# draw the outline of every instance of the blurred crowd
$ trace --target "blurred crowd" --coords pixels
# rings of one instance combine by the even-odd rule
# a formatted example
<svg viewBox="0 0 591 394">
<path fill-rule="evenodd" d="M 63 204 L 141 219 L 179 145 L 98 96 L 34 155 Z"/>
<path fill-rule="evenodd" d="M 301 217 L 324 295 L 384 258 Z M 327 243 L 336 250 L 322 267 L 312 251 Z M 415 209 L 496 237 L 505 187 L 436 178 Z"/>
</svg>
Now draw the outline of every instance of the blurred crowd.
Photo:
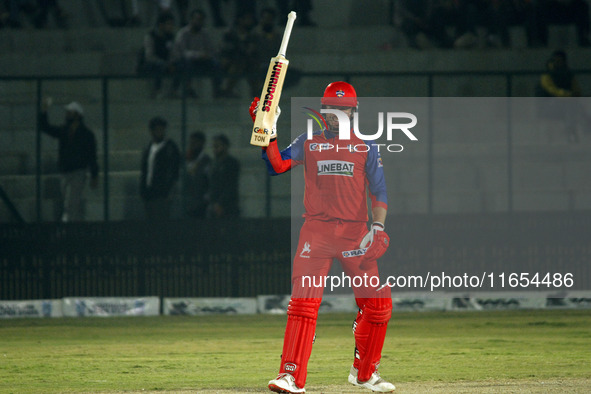
<svg viewBox="0 0 591 394">
<path fill-rule="evenodd" d="M 590 19 L 588 0 L 388 0 L 393 14 L 391 20 L 406 36 L 409 46 L 419 49 L 434 47 L 445 48 L 469 48 L 477 46 L 479 36 L 484 34 L 487 47 L 511 47 L 510 27 L 521 26 L 526 33 L 528 47 L 546 47 L 548 43 L 548 29 L 551 24 L 574 25 L 579 46 L 589 47 Z M 141 15 L 159 16 L 166 14 L 173 16 L 173 24 L 182 28 L 192 23 L 193 13 L 191 6 L 198 5 L 211 26 L 218 28 L 229 28 L 242 37 L 260 21 L 259 17 L 264 9 L 272 9 L 279 15 L 287 15 L 291 9 L 298 13 L 297 24 L 304 26 L 316 26 L 310 15 L 314 7 L 313 0 L 211 0 L 203 1 L 179 0 L 86 0 L 85 6 L 96 9 L 105 24 L 112 27 L 145 27 L 151 22 L 141 19 Z M 75 16 L 67 14 L 57 0 L 0 0 L 0 27 L 22 28 L 26 19 L 37 28 L 47 28 L 51 16 L 56 27 L 67 29 L 69 20 Z M 227 20 L 230 14 L 235 20 Z"/>
<path fill-rule="evenodd" d="M 589 33 L 590 27 L 589 6 L 587 0 L 400 0 L 397 11 L 400 27 L 406 36 L 410 46 L 419 49 L 432 47 L 447 48 L 469 48 L 477 45 L 478 28 L 485 33 L 487 47 L 511 47 L 511 37 L 508 30 L 514 26 L 520 26 L 525 29 L 528 47 L 546 47 L 548 43 L 548 27 L 553 24 L 571 24 L 576 26 L 578 45 L 585 47 L 590 46 Z"/>
<path fill-rule="evenodd" d="M 260 9 L 267 7 L 273 7 L 280 13 L 286 15 L 292 10 L 298 12 L 298 24 L 305 26 L 314 26 L 315 24 L 310 18 L 310 12 L 313 7 L 312 0 L 210 0 L 197 2 L 189 0 L 85 0 L 78 3 L 91 15 L 84 15 L 91 20 L 89 24 L 95 26 L 103 23 L 112 27 L 136 27 L 145 26 L 151 22 L 142 20 L 141 15 L 168 13 L 174 14 L 178 17 L 178 22 L 182 27 L 189 22 L 190 6 L 196 2 L 200 7 L 207 8 L 212 18 L 214 26 L 218 28 L 226 27 L 230 24 L 223 15 L 239 15 L 249 12 L 257 14 Z M 68 22 L 70 18 L 80 17 L 80 15 L 69 15 L 59 3 L 64 0 L 0 0 L 0 28 L 4 27 L 20 29 L 30 24 L 36 28 L 48 28 L 49 15 L 54 18 L 55 26 L 59 28 L 68 28 Z M 96 21 L 95 10 L 103 21 Z"/>
<path fill-rule="evenodd" d="M 27 17 L 35 28 L 43 28 L 47 27 L 50 14 L 54 18 L 56 26 L 64 29 L 68 27 L 68 17 L 61 6 L 58 4 L 58 0 L 0 0 L 0 27 L 19 28 L 23 28 L 23 18 Z"/>
<path fill-rule="evenodd" d="M 169 11 L 164 11 L 159 14 L 155 27 L 146 33 L 141 51 L 138 56 L 137 71 L 140 75 L 151 76 L 154 80 L 151 94 L 153 98 L 175 98 L 185 95 L 190 98 L 197 98 L 200 94 L 193 88 L 191 80 L 195 75 L 210 78 L 214 98 L 236 97 L 235 87 L 238 81 L 243 78 L 247 79 L 251 96 L 258 95 L 264 79 L 269 59 L 277 54 L 283 34 L 283 27 L 277 27 L 278 13 L 275 8 L 263 8 L 258 15 L 246 8 L 237 13 L 231 26 L 226 29 L 219 43 L 212 40 L 207 28 L 207 14 L 201 9 L 194 9 L 189 13 L 188 22 L 177 31 L 174 15 Z M 299 75 L 298 70 L 292 68 L 285 86 L 296 83 Z M 163 80 L 167 76 L 173 81 L 168 89 L 163 89 Z"/>
</svg>

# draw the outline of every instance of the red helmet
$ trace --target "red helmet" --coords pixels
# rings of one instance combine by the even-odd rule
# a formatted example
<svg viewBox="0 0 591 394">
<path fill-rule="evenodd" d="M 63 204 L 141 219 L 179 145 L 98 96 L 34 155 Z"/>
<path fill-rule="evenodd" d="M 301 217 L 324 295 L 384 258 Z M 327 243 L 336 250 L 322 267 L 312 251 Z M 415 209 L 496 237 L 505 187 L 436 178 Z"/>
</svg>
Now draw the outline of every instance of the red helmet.
<svg viewBox="0 0 591 394">
<path fill-rule="evenodd" d="M 324 105 L 348 107 L 357 107 L 358 103 L 356 91 L 352 85 L 346 82 L 341 81 L 337 81 L 329 84 L 326 88 L 323 96 L 321 100 L 321 104 Z"/>
</svg>

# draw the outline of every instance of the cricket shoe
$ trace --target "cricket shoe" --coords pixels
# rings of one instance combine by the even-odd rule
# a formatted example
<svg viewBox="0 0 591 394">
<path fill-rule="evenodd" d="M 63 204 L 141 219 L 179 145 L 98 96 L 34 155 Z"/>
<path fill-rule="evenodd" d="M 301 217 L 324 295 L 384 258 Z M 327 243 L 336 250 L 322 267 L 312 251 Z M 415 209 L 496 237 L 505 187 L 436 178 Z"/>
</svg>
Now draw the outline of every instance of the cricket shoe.
<svg viewBox="0 0 591 394">
<path fill-rule="evenodd" d="M 358 370 L 352 366 L 350 372 L 348 379 L 348 382 L 356 386 L 366 388 L 375 392 L 392 392 L 395 390 L 395 386 L 391 383 L 386 381 L 381 377 L 377 371 L 372 374 L 369 380 L 364 382 L 360 382 L 357 378 L 358 374 Z"/>
<path fill-rule="evenodd" d="M 272 380 L 268 384 L 268 388 L 272 391 L 278 393 L 287 393 L 291 394 L 304 393 L 306 392 L 305 388 L 299 388 L 295 383 L 295 378 L 291 374 L 283 373 L 279 374 L 277 378 Z"/>
</svg>

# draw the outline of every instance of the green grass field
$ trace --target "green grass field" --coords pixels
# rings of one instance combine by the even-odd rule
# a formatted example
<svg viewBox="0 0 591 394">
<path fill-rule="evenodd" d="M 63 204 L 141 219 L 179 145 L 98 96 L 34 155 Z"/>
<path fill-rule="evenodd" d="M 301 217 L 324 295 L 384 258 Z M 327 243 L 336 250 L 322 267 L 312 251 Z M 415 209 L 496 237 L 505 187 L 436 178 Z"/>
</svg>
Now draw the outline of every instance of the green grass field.
<svg viewBox="0 0 591 394">
<path fill-rule="evenodd" d="M 266 382 L 277 374 L 286 316 L 257 315 L 253 316 L 159 317 L 130 318 L 30 319 L 0 320 L 0 392 L 16 393 L 83 392 L 140 392 L 149 391 L 184 392 L 266 392 Z M 589 310 L 567 311 L 547 311 L 464 312 L 460 313 L 395 313 L 391 321 L 380 369 L 382 376 L 394 382 L 400 392 L 591 392 L 591 314 Z M 309 365 L 307 392 L 365 392 L 345 382 L 353 356 L 352 314 L 322 314 L 319 319 L 316 342 Z"/>
</svg>

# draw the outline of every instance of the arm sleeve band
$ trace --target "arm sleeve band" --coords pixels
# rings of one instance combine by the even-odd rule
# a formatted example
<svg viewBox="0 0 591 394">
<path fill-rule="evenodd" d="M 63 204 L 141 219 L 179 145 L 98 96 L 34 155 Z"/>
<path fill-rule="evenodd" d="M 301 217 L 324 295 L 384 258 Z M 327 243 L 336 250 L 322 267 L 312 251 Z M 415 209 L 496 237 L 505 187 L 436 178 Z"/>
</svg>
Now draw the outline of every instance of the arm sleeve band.
<svg viewBox="0 0 591 394">
<path fill-rule="evenodd" d="M 294 140 L 290 146 L 280 152 L 276 140 L 271 141 L 268 147 L 262 148 L 262 159 L 266 162 L 268 171 L 270 175 L 277 175 L 290 170 L 293 166 L 297 166 L 303 162 L 303 147 L 305 139 L 300 136 Z"/>
<path fill-rule="evenodd" d="M 370 148 L 368 152 L 366 164 L 366 171 L 367 181 L 369 185 L 370 196 L 372 204 L 372 207 L 383 207 L 387 209 L 387 193 L 383 169 L 382 159 L 376 147 L 369 143 L 365 142 Z"/>
</svg>

